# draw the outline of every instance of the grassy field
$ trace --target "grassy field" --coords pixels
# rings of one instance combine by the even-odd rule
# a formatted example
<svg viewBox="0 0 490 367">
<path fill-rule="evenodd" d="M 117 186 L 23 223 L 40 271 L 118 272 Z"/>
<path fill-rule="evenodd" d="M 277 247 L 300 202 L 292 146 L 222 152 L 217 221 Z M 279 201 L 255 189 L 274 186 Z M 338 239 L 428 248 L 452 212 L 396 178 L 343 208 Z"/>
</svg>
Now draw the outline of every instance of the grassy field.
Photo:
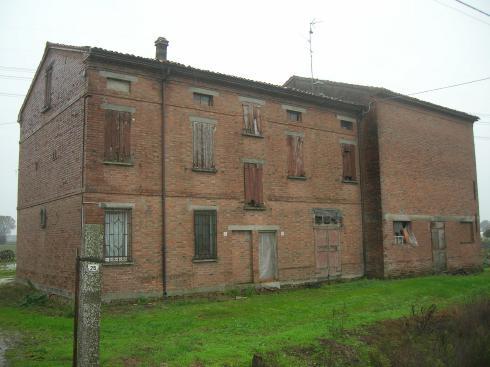
<svg viewBox="0 0 490 367">
<path fill-rule="evenodd" d="M 293 366 L 310 365 L 290 352 L 299 348 L 311 348 L 321 343 L 321 339 L 335 337 L 338 329 L 353 330 L 380 321 L 409 315 L 413 306 L 418 308 L 436 304 L 439 309 L 467 301 L 478 295 L 490 295 L 490 271 L 464 276 L 432 276 L 391 281 L 362 280 L 307 289 L 299 289 L 267 294 L 251 294 L 245 299 L 236 299 L 229 295 L 220 300 L 164 301 L 148 302 L 141 300 L 133 304 L 104 306 L 101 329 L 101 366 L 250 366 L 253 354 L 267 355 L 273 353 L 280 366 Z M 6 353 L 12 366 L 65 366 L 70 364 L 72 349 L 72 314 L 70 305 L 63 305 L 32 293 L 29 289 L 11 285 L 0 287 L 0 329 L 14 336 L 18 341 L 15 347 Z"/>
</svg>

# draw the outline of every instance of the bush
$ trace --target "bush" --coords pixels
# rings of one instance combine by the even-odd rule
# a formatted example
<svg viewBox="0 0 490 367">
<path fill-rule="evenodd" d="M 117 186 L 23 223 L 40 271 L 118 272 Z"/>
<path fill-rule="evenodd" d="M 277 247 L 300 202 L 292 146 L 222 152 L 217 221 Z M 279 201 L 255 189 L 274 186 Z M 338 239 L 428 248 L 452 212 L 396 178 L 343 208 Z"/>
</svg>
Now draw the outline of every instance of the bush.
<svg viewBox="0 0 490 367">
<path fill-rule="evenodd" d="M 1 250 L 0 253 L 0 262 L 11 262 L 15 261 L 15 253 L 11 250 Z"/>
</svg>

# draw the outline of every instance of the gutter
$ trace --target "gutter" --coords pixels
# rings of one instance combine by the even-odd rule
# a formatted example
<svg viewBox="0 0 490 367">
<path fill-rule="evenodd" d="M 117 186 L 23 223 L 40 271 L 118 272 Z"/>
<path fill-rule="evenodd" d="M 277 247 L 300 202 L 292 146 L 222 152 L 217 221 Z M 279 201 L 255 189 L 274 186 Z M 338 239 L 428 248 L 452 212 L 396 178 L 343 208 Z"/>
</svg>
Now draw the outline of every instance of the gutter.
<svg viewBox="0 0 490 367">
<path fill-rule="evenodd" d="M 161 214 L 162 222 L 161 220 L 162 236 L 161 253 L 162 259 L 162 293 L 164 298 L 167 294 L 167 287 L 166 264 L 166 226 L 165 197 L 166 188 L 165 183 L 166 176 L 165 173 L 165 156 L 166 158 L 165 133 L 166 120 L 165 115 L 165 90 L 167 78 L 170 74 L 169 68 L 165 68 L 162 73 L 161 90 L 161 188 L 162 192 L 161 197 Z"/>
</svg>

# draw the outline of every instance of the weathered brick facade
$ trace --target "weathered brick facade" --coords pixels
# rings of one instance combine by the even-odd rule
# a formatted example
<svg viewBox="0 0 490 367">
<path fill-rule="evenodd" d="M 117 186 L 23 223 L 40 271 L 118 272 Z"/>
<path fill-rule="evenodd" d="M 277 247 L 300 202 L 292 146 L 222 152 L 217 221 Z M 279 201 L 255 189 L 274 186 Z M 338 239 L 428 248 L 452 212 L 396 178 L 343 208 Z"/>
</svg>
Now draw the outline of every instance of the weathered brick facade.
<svg viewBox="0 0 490 367">
<path fill-rule="evenodd" d="M 107 262 L 103 269 L 103 292 L 106 299 L 221 290 L 245 286 L 273 286 L 318 281 L 330 278 L 356 278 L 364 275 L 391 276 L 432 271 L 432 258 L 429 216 L 445 216 L 447 244 L 447 269 L 479 266 L 477 235 L 472 243 L 460 244 L 459 220 L 477 217 L 478 207 L 472 191 L 475 174 L 471 122 L 396 102 L 379 103 L 366 115 L 367 101 L 347 102 L 280 87 L 186 67 L 171 62 L 146 59 L 103 50 L 48 44 L 36 77 L 19 116 L 21 127 L 18 224 L 18 277 L 50 291 L 69 295 L 73 293 L 75 252 L 81 245 L 81 228 L 84 223 L 104 224 L 106 210 L 125 210 L 129 229 L 126 261 Z M 107 110 L 131 113 L 130 160 L 107 162 Z M 196 258 L 194 212 L 202 210 L 216 211 L 216 256 L 209 259 Z M 193 123 L 197 120 L 212 123 L 214 164 L 213 170 L 197 170 L 193 161 Z M 263 172 L 263 206 L 249 209 L 244 196 L 244 162 L 259 162 Z M 418 220 L 410 219 L 419 245 L 393 245 L 393 216 L 419 215 Z M 302 136 L 304 177 L 288 178 L 288 135 Z M 261 136 L 243 134 L 243 100 L 260 104 Z M 261 279 L 262 245 L 266 233 L 274 233 L 276 266 L 274 276 Z M 345 182 L 341 144 L 355 146 L 355 182 Z M 51 107 L 43 112 L 46 68 L 53 66 Z M 213 97 L 211 105 L 195 102 L 196 91 Z M 301 123 L 288 120 L 288 109 L 301 111 Z M 46 228 L 40 226 L 40 209 L 47 210 Z M 353 120 L 353 130 L 341 128 L 341 119 Z M 327 214 L 329 224 L 319 224 L 319 211 Z M 108 80 L 123 81 L 121 88 L 108 87 Z M 330 213 L 338 213 L 342 220 L 330 222 Z"/>
</svg>

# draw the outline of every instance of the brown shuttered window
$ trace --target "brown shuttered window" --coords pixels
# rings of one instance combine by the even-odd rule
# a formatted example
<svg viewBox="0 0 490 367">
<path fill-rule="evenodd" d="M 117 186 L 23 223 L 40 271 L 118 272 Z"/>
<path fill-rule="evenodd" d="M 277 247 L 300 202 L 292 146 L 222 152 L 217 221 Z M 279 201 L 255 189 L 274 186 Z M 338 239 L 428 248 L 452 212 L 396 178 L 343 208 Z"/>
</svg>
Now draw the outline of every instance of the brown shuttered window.
<svg viewBox="0 0 490 367">
<path fill-rule="evenodd" d="M 120 162 L 131 163 L 131 158 L 130 140 L 132 113 L 126 112 L 111 110 L 106 110 L 105 123 L 105 160 L 111 162 Z"/>
<path fill-rule="evenodd" d="M 52 74 L 53 70 L 51 65 L 46 71 L 45 76 L 45 83 L 44 100 L 44 104 L 43 109 L 46 110 L 50 108 L 51 106 L 52 78 Z"/>
<path fill-rule="evenodd" d="M 193 168 L 199 170 L 215 171 L 214 154 L 214 132 L 215 128 L 214 124 L 199 122 L 193 122 Z"/>
<path fill-rule="evenodd" d="M 201 210 L 197 211 L 194 211 L 194 227 L 195 249 L 195 260 L 216 259 L 217 255 L 216 245 L 217 241 L 217 215 L 216 211 L 210 210 Z"/>
<path fill-rule="evenodd" d="M 300 136 L 291 135 L 287 135 L 288 155 L 288 177 L 305 177 L 304 165 L 303 156 L 303 149 L 304 137 Z"/>
<path fill-rule="evenodd" d="M 245 205 L 253 207 L 261 207 L 264 205 L 263 200 L 263 188 L 262 184 L 263 176 L 263 168 L 261 164 L 253 163 L 244 163 L 244 177 L 245 199 Z"/>
<path fill-rule="evenodd" d="M 343 181 L 356 181 L 356 166 L 355 149 L 355 145 L 351 144 L 341 144 L 342 151 L 343 167 Z"/>
<path fill-rule="evenodd" d="M 244 125 L 243 130 L 245 134 L 260 136 L 262 135 L 262 130 L 261 113 L 260 106 L 252 104 L 246 103 L 248 104 L 243 104 L 243 117 Z"/>
</svg>

